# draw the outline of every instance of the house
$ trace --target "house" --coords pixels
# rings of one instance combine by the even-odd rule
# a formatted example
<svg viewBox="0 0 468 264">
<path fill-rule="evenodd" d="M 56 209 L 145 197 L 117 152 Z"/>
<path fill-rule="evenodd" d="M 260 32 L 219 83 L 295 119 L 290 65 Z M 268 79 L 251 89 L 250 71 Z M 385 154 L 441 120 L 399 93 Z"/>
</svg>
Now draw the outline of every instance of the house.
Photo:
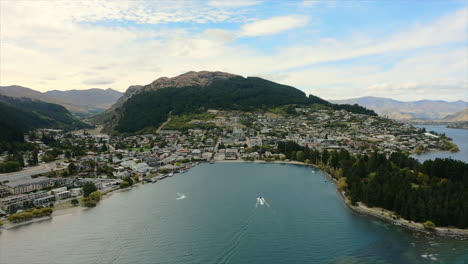
<svg viewBox="0 0 468 264">
<path fill-rule="evenodd" d="M 226 149 L 225 158 L 227 160 L 236 160 L 237 158 L 238 150 L 236 149 Z"/>
<path fill-rule="evenodd" d="M 142 163 L 135 164 L 135 165 L 131 167 L 133 171 L 139 172 L 140 173 L 144 173 L 148 172 L 152 170 L 152 168 L 148 166 L 148 164 L 144 162 L 140 162 Z"/>
</svg>

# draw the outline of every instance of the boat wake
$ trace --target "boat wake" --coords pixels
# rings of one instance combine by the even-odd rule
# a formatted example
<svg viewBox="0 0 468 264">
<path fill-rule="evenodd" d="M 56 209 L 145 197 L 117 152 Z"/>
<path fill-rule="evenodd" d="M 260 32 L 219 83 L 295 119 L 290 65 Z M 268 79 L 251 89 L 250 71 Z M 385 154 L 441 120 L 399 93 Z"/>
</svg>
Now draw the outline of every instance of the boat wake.
<svg viewBox="0 0 468 264">
<path fill-rule="evenodd" d="M 186 198 L 186 195 L 185 194 L 178 193 L 176 194 L 180 197 L 176 198 L 176 200 L 181 200 Z"/>
<path fill-rule="evenodd" d="M 243 240 L 246 235 L 250 225 L 254 217 L 255 213 L 256 210 L 252 210 L 250 214 L 246 219 L 241 225 L 239 229 L 235 232 L 234 232 L 233 236 L 229 239 L 228 246 L 221 252 L 220 256 L 216 258 L 214 263 L 218 264 L 223 263 L 229 263 L 233 257 L 234 257 L 238 250 L 238 249 L 242 243 Z"/>
<path fill-rule="evenodd" d="M 269 207 L 270 209 L 270 205 L 266 202 L 265 198 L 261 197 L 257 197 L 257 201 L 255 207 L 258 207 L 258 205 L 262 205 L 261 206 L 265 205 Z"/>
</svg>

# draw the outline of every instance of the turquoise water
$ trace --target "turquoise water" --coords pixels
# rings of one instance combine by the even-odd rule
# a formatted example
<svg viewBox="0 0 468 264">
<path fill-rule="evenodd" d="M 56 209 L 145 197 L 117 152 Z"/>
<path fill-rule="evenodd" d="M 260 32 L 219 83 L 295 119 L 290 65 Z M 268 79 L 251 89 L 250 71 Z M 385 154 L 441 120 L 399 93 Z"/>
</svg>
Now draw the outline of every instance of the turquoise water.
<svg viewBox="0 0 468 264">
<path fill-rule="evenodd" d="M 448 137 L 452 138 L 454 143 L 459 147 L 460 151 L 455 153 L 447 152 L 441 152 L 429 153 L 418 155 L 414 155 L 412 156 L 422 162 L 428 159 L 443 158 L 451 158 L 460 160 L 468 163 L 468 129 L 460 129 L 448 128 L 444 126 L 428 125 L 418 125 L 414 127 L 422 127 L 426 128 L 426 132 L 433 131 L 440 133 L 445 133 Z"/>
<path fill-rule="evenodd" d="M 313 169 L 296 165 L 240 163 L 201 164 L 184 174 L 180 174 L 157 183 L 138 186 L 133 190 L 117 193 L 105 199 L 95 208 L 87 210 L 77 210 L 72 213 L 55 217 L 51 220 L 2 231 L 0 235 L 0 263 L 175 263 L 357 263 L 468 263 L 468 241 L 437 237 L 417 233 L 368 217 L 355 214 L 345 206 L 334 185 L 319 171 L 312 173 Z M 256 204 L 258 195 L 264 197 L 269 206 Z"/>
</svg>

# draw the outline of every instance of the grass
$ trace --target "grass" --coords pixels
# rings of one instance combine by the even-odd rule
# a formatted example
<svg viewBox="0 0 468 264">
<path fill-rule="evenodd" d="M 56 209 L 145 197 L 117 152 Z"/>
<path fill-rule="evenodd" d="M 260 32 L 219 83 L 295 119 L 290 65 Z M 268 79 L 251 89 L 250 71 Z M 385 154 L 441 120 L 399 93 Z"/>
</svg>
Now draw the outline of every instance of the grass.
<svg viewBox="0 0 468 264">
<path fill-rule="evenodd" d="M 67 209 L 74 207 L 76 207 L 72 205 L 71 201 L 67 201 L 67 202 L 55 204 L 53 208 L 54 211 L 62 210 Z"/>
</svg>

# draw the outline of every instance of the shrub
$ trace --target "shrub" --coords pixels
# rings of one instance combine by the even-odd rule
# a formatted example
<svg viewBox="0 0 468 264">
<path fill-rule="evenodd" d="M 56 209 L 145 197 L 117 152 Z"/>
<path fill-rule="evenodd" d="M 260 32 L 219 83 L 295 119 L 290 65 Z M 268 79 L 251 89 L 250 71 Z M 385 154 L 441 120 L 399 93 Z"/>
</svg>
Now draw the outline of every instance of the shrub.
<svg viewBox="0 0 468 264">
<path fill-rule="evenodd" d="M 427 230 L 431 230 L 431 231 L 435 230 L 435 226 L 436 227 L 434 223 L 430 221 L 427 221 L 423 223 L 423 227 Z"/>
</svg>

